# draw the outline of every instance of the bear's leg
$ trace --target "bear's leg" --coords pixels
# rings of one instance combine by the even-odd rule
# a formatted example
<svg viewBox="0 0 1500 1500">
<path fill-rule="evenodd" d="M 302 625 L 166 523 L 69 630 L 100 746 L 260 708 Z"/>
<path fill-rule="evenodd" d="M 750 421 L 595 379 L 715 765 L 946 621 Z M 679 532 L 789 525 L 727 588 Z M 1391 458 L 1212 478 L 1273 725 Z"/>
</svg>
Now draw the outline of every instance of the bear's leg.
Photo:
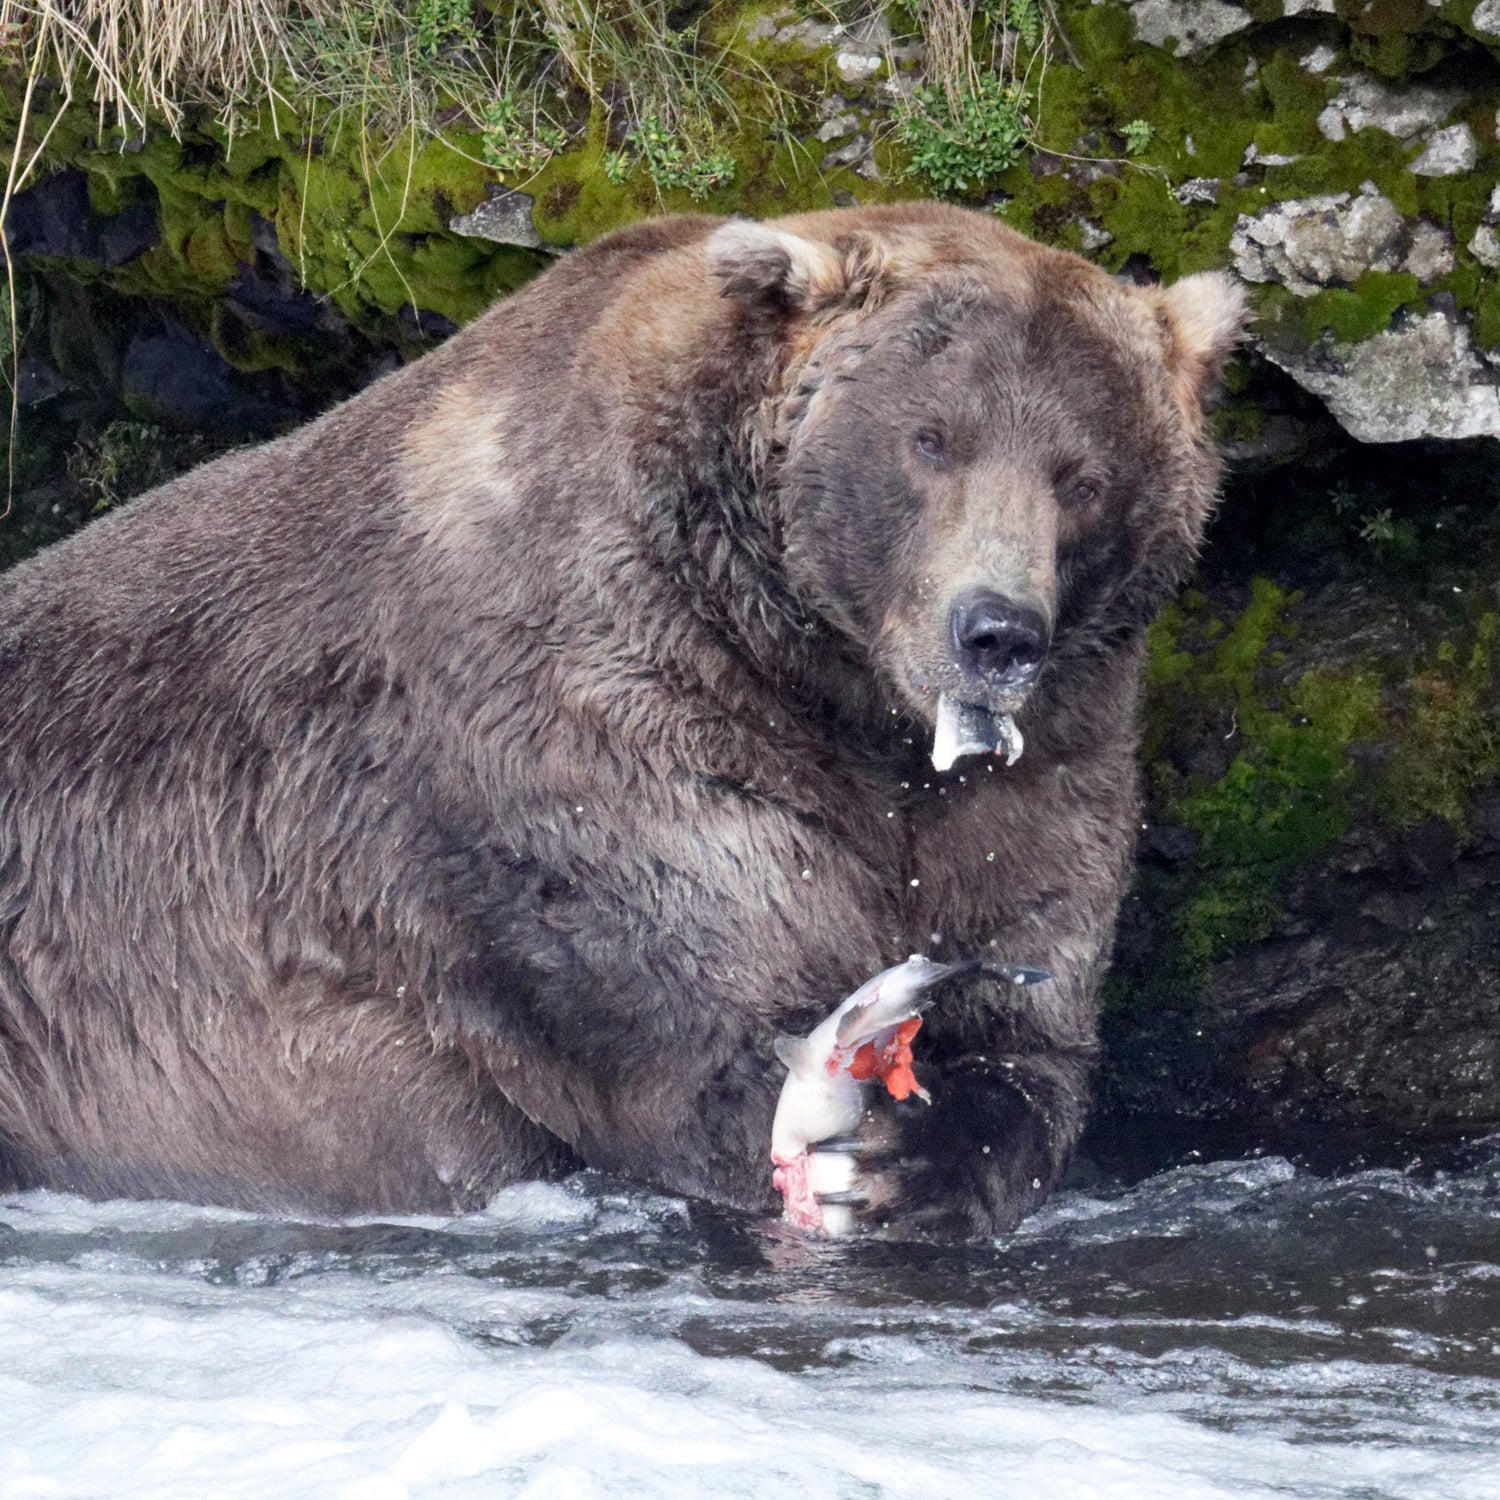
<svg viewBox="0 0 1500 1500">
<path fill-rule="evenodd" d="M 457 1046 L 436 1039 L 397 995 L 304 971 L 210 1006 L 186 1004 L 147 1037 L 116 1028 L 114 1017 L 132 1012 L 92 996 L 74 1010 L 91 1024 L 54 1043 L 45 1033 L 0 1047 L 0 1181 L 107 1197 L 167 1197 L 255 1210 L 347 1214 L 463 1211 L 477 1207 L 510 1181 L 559 1175 L 578 1164 L 566 1145 L 531 1120 Z M 68 1068 L 58 1064 L 68 1044 Z"/>
<path fill-rule="evenodd" d="M 8 1192 L 28 1188 L 36 1184 L 37 1178 L 16 1146 L 0 1136 L 0 1192 Z"/>
</svg>

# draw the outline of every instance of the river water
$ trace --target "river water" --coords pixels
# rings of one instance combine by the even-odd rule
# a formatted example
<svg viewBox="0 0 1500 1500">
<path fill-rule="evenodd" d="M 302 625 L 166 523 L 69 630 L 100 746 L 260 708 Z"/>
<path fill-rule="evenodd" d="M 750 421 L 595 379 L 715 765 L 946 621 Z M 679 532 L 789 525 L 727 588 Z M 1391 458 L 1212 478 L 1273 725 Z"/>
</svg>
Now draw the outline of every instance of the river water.
<svg viewBox="0 0 1500 1500">
<path fill-rule="evenodd" d="M 878 1497 L 1318 1497 L 1500 1500 L 1500 1136 L 1445 1161 L 1321 1174 L 1277 1157 L 1179 1163 L 1062 1192 L 1017 1233 L 990 1245 L 812 1244 L 777 1227 L 587 1176 L 503 1192 L 483 1215 L 322 1225 L 165 1204 L 98 1204 L 40 1192 L 0 1198 L 0 1496 L 403 1499 L 407 1497 Z"/>
</svg>

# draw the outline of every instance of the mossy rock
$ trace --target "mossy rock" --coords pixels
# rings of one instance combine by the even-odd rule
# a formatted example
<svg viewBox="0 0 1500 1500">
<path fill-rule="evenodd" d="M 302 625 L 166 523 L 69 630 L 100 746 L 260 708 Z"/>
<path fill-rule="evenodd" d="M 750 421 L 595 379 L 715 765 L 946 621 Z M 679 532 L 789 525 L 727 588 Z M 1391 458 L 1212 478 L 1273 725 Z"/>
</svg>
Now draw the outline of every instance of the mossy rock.
<svg viewBox="0 0 1500 1500">
<path fill-rule="evenodd" d="M 1378 267 L 1305 297 L 1265 284 L 1256 331 L 1299 380 L 1311 360 L 1344 361 L 1349 350 L 1436 306 L 1474 347 L 1474 380 L 1485 379 L 1481 357 L 1500 345 L 1500 278 L 1472 247 L 1494 213 L 1489 192 L 1500 170 L 1495 134 L 1500 39 L 1479 29 L 1471 0 L 1382 0 L 1286 14 L 1280 0 L 1242 6 L 1247 25 L 1185 55 L 1137 36 L 1140 9 L 1121 0 L 1063 0 L 1047 66 L 1030 72 L 1031 152 L 997 176 L 972 182 L 965 200 L 995 207 L 1018 229 L 1095 256 L 1109 268 L 1149 266 L 1166 278 L 1229 264 L 1234 230 L 1274 205 L 1372 188 L 1451 248 L 1415 273 Z M 403 345 L 402 309 L 421 309 L 458 325 L 538 271 L 543 255 L 454 234 L 448 225 L 482 200 L 501 175 L 485 165 L 484 131 L 459 114 L 440 130 L 411 130 L 393 140 L 267 108 L 258 124 L 229 135 L 201 111 L 176 139 L 164 129 L 97 137 L 92 114 L 76 110 L 54 133 L 47 160 L 83 168 L 97 212 L 109 213 L 154 194 L 162 226 L 159 246 L 108 277 L 118 291 L 198 307 L 196 326 L 219 338 L 209 306 L 253 255 L 252 213 L 269 224 L 302 282 L 378 343 Z M 723 74 L 714 145 L 733 166 L 713 186 L 665 188 L 623 147 L 622 124 L 608 107 L 571 105 L 574 136 L 529 176 L 507 175 L 505 185 L 531 194 L 540 239 L 559 251 L 651 214 L 681 210 L 770 214 L 930 192 L 898 138 L 899 98 L 919 76 L 909 60 L 853 84 L 839 78 L 826 16 L 799 28 L 791 5 L 726 0 L 697 12 L 695 46 L 739 61 Z M 1474 150 L 1472 169 L 1443 177 L 1412 172 L 1423 145 L 1360 118 L 1332 140 L 1326 115 L 1350 77 L 1363 72 L 1398 89 L 1413 81 L 1455 103 L 1417 133 L 1462 126 Z M 815 137 L 825 106 L 858 114 L 876 172 L 820 168 L 828 149 Z M 228 359 L 288 363 L 293 352 L 223 341 Z M 915 18 L 892 8 L 895 32 L 909 31 Z"/>
</svg>

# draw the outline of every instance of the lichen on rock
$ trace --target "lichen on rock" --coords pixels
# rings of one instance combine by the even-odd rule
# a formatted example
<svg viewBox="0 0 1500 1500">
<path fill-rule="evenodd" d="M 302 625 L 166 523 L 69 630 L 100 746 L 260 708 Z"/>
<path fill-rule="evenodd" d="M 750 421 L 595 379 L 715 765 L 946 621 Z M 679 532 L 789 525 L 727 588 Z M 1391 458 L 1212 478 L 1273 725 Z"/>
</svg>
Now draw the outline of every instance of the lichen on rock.
<svg viewBox="0 0 1500 1500">
<path fill-rule="evenodd" d="M 1323 399 L 1345 430 L 1362 442 L 1393 442 L 1428 437 L 1455 439 L 1500 434 L 1500 367 L 1477 355 L 1466 326 L 1449 314 L 1437 310 L 1407 320 L 1356 343 L 1327 339 L 1307 349 L 1290 350 L 1267 343 L 1266 354 L 1306 389 Z"/>
</svg>

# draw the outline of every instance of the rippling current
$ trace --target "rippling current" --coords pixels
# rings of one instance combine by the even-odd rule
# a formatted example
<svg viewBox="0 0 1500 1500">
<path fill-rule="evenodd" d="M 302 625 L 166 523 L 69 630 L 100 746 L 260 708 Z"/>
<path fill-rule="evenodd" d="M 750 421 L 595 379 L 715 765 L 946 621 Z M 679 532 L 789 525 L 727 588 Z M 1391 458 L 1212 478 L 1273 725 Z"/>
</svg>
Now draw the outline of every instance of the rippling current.
<svg viewBox="0 0 1500 1500">
<path fill-rule="evenodd" d="M 563 1184 L 522 1185 L 466 1218 L 318 1224 L 161 1204 L 95 1204 L 41 1192 L 0 1198 L 0 1497 L 440 1497 L 747 1496 L 1314 1497 L 1500 1498 L 1500 1137 L 1449 1162 L 1321 1176 L 1276 1157 L 1177 1165 L 1140 1179 L 1063 1192 L 1018 1232 L 990 1245 L 812 1244 L 778 1227 L 583 1175 Z"/>
</svg>

